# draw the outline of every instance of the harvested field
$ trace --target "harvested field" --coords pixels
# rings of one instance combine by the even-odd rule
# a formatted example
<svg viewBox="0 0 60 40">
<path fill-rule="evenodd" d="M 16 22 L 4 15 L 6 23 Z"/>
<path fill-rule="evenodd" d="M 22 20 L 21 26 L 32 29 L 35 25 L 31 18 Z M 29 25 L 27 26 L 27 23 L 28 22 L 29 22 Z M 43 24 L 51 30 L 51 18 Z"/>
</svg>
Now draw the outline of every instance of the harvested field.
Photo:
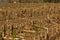
<svg viewBox="0 0 60 40">
<path fill-rule="evenodd" d="M 51 4 L 47 3 L 42 3 L 38 4 L 34 3 L 35 4 L 31 3 L 27 4 L 29 3 L 24 4 L 26 3 L 22 3 L 18 4 L 20 3 L 15 4 L 9 3 L 11 4 L 0 4 L 0 40 L 60 40 L 60 4 L 58 3 L 54 4 L 56 3 L 49 3 Z"/>
</svg>

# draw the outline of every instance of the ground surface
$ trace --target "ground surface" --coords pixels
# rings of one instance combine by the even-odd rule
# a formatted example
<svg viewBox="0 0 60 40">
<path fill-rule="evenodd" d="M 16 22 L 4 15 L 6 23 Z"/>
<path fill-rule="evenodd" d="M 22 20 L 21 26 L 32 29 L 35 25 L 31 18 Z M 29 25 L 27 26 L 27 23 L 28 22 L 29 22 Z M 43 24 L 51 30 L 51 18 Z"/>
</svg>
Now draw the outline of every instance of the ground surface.
<svg viewBox="0 0 60 40">
<path fill-rule="evenodd" d="M 4 39 L 7 40 L 11 39 L 12 40 L 12 39 L 15 40 L 15 39 L 20 40 L 60 40 L 60 4 L 58 3 L 59 4 L 55 3 L 57 4 L 52 3 L 48 4 L 50 3 L 46 3 L 42 4 L 44 3 L 36 4 L 37 3 L 33 4 L 34 3 L 27 4 L 29 3 L 23 4 L 24 3 L 18 4 L 20 3 L 16 4 L 17 3 L 13 4 L 12 3 L 10 4 L 2 4 L 1 2 L 0 7 L 0 37 L 2 34 L 2 38 L 1 36 L 0 40 Z"/>
</svg>

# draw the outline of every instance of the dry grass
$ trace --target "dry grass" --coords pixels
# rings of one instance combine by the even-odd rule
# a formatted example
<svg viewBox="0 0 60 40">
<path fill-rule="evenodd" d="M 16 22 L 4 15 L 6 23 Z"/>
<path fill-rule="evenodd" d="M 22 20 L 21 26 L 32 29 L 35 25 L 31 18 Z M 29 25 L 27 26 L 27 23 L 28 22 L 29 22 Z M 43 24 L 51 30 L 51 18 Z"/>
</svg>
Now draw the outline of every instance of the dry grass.
<svg viewBox="0 0 60 40">
<path fill-rule="evenodd" d="M 13 3 L 9 4 L 0 4 L 0 27 L 1 25 L 0 30 L 2 33 L 2 37 L 4 37 L 4 34 L 6 38 L 10 38 L 11 36 L 13 39 L 13 34 L 15 39 L 16 36 L 16 38 L 28 40 L 60 40 L 59 36 L 60 38 L 60 36 L 59 32 L 60 34 L 60 4 L 58 3 L 59 4 L 49 3 L 51 4 L 47 3 L 42 3 L 38 4 L 34 3 L 33 5 L 33 3 L 27 4 L 29 3 L 24 4 L 22 3 L 18 4 L 20 3 L 16 4 L 11 4 Z M 14 31 L 12 30 L 17 29 Z M 6 39 L 8 40 L 10 39 Z M 36 35 L 37 34 L 39 35 Z"/>
</svg>

